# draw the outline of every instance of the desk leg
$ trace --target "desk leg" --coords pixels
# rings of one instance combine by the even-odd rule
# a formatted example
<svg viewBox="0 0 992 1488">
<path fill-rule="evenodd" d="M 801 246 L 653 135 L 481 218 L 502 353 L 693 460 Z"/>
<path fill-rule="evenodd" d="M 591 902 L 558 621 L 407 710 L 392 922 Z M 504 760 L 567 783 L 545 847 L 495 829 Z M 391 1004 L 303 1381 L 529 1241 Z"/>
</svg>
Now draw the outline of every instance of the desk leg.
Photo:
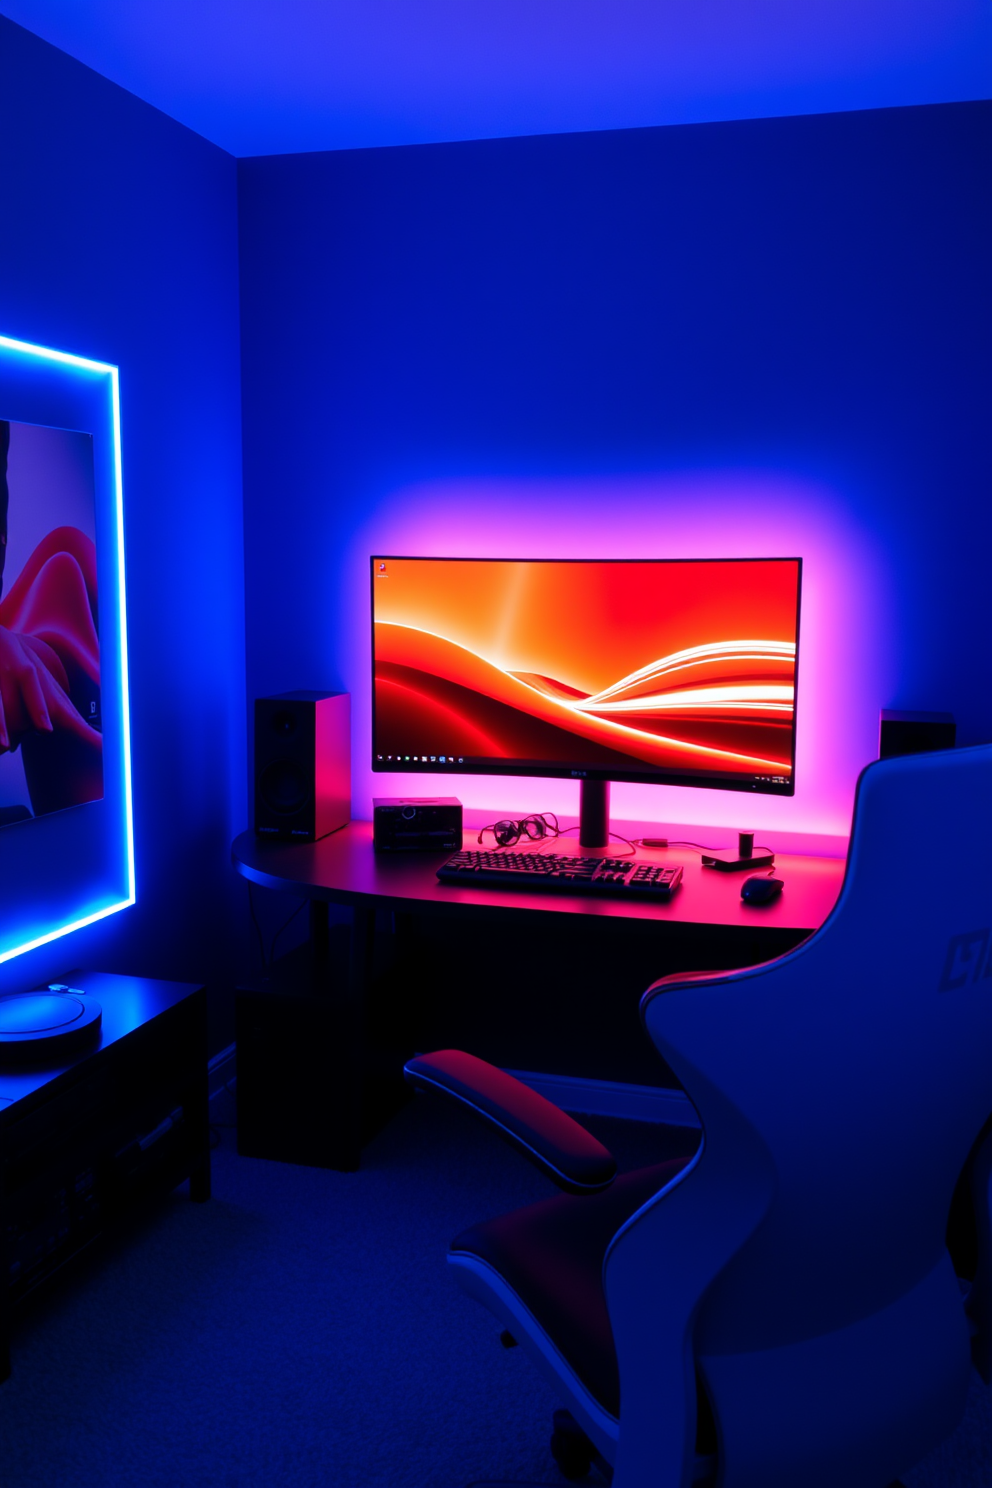
<svg viewBox="0 0 992 1488">
<path fill-rule="evenodd" d="M 325 991 L 330 969 L 330 939 L 328 905 L 325 900 L 310 900 L 309 913 L 310 947 L 312 975 L 315 991 Z"/>
<path fill-rule="evenodd" d="M 353 1171 L 359 1168 L 366 1127 L 365 1030 L 374 928 L 374 911 L 357 905 L 352 912 L 352 920 L 347 981 L 329 993 L 336 1003 L 334 1020 L 340 1043 L 340 1057 L 337 1067 L 339 1090 L 337 1113 L 341 1138 L 340 1167 Z"/>
<path fill-rule="evenodd" d="M 364 1011 L 371 971 L 375 917 L 374 910 L 356 906 L 353 911 L 351 947 L 349 971 L 349 1002 Z"/>
</svg>

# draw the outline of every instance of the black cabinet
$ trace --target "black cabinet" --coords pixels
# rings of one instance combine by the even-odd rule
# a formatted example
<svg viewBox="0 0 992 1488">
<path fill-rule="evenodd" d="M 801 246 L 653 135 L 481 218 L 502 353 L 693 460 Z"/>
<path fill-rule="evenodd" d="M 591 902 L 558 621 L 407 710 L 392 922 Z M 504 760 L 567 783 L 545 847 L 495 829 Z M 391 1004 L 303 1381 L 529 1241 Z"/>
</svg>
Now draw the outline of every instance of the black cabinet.
<svg viewBox="0 0 992 1488">
<path fill-rule="evenodd" d="M 102 1005 L 102 1021 L 92 1047 L 56 1067 L 0 1068 L 0 1240 L 4 1285 L 0 1287 L 0 1380 L 9 1374 L 9 1329 L 11 1314 L 63 1267 L 138 1204 L 190 1180 L 192 1199 L 205 1200 L 210 1193 L 206 1002 L 205 989 L 194 985 L 97 973 L 75 973 L 66 980 Z"/>
</svg>

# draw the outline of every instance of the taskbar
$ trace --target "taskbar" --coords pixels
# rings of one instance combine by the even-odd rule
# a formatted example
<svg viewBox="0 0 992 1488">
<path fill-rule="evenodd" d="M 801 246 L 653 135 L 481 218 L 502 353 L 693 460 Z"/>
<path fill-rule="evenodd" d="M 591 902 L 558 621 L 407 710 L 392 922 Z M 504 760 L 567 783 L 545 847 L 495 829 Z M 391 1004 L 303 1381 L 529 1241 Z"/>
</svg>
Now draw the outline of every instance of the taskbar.
<svg viewBox="0 0 992 1488">
<path fill-rule="evenodd" d="M 670 766 L 655 767 L 632 760 L 598 765 L 540 760 L 528 760 L 446 754 L 395 754 L 378 752 L 373 755 L 373 771 L 433 773 L 448 771 L 575 779 L 593 778 L 618 781 L 626 779 L 644 783 L 677 783 L 680 778 L 688 784 L 735 788 L 751 788 L 767 792 L 792 790 L 792 774 L 786 769 L 780 773 L 698 769 Z"/>
</svg>

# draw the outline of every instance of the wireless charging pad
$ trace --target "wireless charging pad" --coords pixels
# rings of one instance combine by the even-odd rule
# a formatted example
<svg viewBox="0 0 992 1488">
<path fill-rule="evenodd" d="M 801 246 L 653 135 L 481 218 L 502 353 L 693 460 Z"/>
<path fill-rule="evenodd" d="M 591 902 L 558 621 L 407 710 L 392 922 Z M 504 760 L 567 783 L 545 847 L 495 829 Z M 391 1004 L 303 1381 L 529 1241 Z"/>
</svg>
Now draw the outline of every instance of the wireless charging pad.
<svg viewBox="0 0 992 1488">
<path fill-rule="evenodd" d="M 55 1063 L 83 1043 L 89 1043 L 99 1031 L 102 1015 L 99 1003 L 78 993 L 45 990 L 0 995 L 0 1062 Z"/>
<path fill-rule="evenodd" d="M 747 871 L 774 865 L 774 853 L 768 849 L 754 849 L 754 832 L 740 831 L 737 854 L 730 851 L 702 852 L 701 857 L 702 866 L 726 872 Z"/>
</svg>

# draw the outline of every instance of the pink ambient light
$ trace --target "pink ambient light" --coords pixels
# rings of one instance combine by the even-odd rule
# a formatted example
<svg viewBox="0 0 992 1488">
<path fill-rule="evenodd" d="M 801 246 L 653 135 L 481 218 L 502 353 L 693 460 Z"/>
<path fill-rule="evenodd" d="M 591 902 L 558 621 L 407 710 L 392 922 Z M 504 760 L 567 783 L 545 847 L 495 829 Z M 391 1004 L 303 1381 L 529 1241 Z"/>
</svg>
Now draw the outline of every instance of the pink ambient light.
<svg viewBox="0 0 992 1488">
<path fill-rule="evenodd" d="M 781 851 L 815 837 L 821 850 L 843 851 L 858 773 L 876 754 L 879 703 L 890 693 L 894 666 L 888 567 L 868 534 L 851 518 L 850 501 L 820 485 L 783 474 L 748 471 L 574 480 L 453 480 L 397 489 L 385 497 L 355 534 L 347 554 L 337 647 L 339 669 L 354 698 L 353 814 L 367 818 L 372 794 L 418 792 L 459 795 L 468 820 L 547 809 L 575 818 L 578 787 L 571 781 L 475 776 L 372 776 L 371 767 L 368 554 L 549 558 L 715 558 L 800 556 L 804 561 L 799 658 L 796 794 L 792 799 L 684 787 L 614 784 L 611 818 L 643 828 L 661 823 L 775 831 Z"/>
</svg>

